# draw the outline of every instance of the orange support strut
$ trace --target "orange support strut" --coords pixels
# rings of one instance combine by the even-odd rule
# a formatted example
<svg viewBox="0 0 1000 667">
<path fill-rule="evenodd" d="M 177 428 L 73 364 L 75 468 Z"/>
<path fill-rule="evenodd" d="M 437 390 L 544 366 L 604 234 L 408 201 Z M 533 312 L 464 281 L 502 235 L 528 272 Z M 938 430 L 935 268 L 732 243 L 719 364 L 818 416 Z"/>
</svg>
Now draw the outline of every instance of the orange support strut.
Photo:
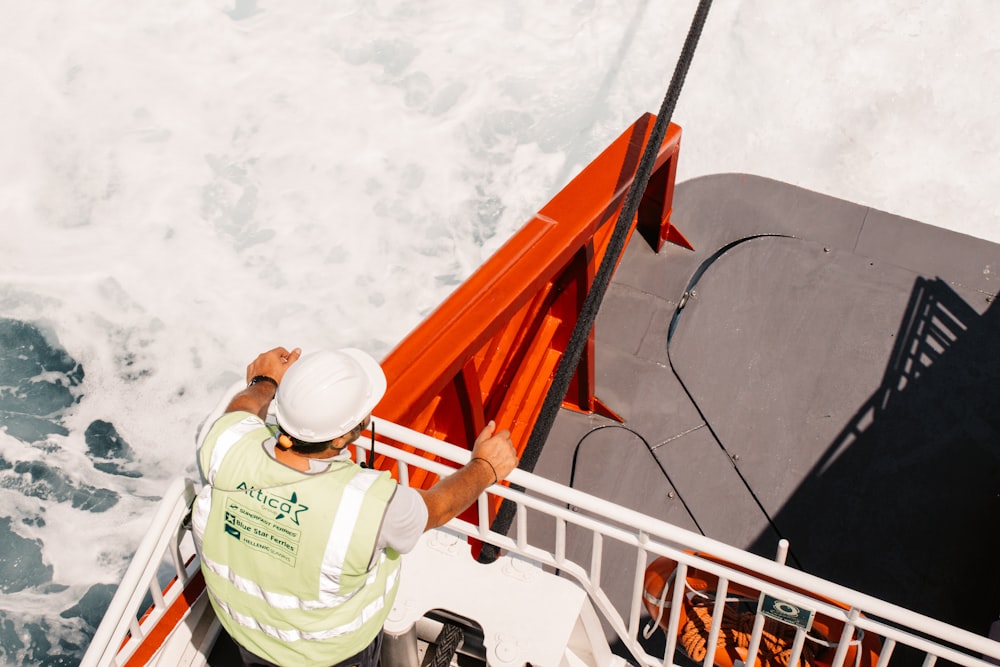
<svg viewBox="0 0 1000 667">
<path fill-rule="evenodd" d="M 594 160 L 390 353 L 382 364 L 388 379 L 388 390 L 374 414 L 455 444 L 469 446 L 490 417 L 502 428 L 510 429 L 515 446 L 524 448 L 612 232 L 656 117 L 646 113 Z M 665 240 L 691 248 L 684 236 L 669 224 L 681 130 L 671 123 L 659 152 L 652 177 L 637 214 L 638 229 L 657 252 Z M 594 346 L 592 332 L 563 405 L 584 412 L 615 416 L 594 396 Z M 437 478 L 423 471 L 411 471 L 411 485 L 427 488 Z M 376 466 L 389 465 L 377 459 Z"/>
</svg>

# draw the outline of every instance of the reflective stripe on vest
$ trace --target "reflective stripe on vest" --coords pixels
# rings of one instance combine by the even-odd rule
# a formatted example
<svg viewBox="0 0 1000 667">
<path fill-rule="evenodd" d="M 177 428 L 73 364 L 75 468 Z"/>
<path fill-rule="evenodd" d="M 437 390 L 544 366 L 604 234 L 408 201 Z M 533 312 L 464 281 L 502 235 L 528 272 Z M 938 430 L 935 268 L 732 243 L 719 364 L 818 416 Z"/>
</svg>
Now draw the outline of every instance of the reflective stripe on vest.
<svg viewBox="0 0 1000 667">
<path fill-rule="evenodd" d="M 252 414 L 227 413 L 213 425 L 198 455 L 202 473 L 214 486 L 202 490 L 194 508 L 193 524 L 201 545 L 202 567 L 220 621 L 233 638 L 247 649 L 278 664 L 330 665 L 359 652 L 376 636 L 391 608 L 398 582 L 399 555 L 392 550 L 376 553 L 375 546 L 383 515 L 397 485 L 387 473 L 365 470 L 348 461 L 335 461 L 327 472 L 309 475 L 275 462 L 262 445 L 273 432 Z"/>
<path fill-rule="evenodd" d="M 213 596 L 213 602 L 224 610 L 238 622 L 245 627 L 256 629 L 274 638 L 285 642 L 300 641 L 321 641 L 337 637 L 358 630 L 365 622 L 370 620 L 383 609 L 386 598 L 398 582 L 398 567 L 393 572 L 386 584 L 386 595 L 375 600 L 361 611 L 361 615 L 345 625 L 317 632 L 302 632 L 296 629 L 283 629 L 261 624 L 254 618 L 240 614 L 230 609 L 228 605 Z"/>
<path fill-rule="evenodd" d="M 241 420 L 236 424 L 218 434 L 218 438 L 211 450 L 210 464 L 207 469 L 203 467 L 202 471 L 209 484 L 214 484 L 216 474 L 227 453 L 246 435 L 261 428 L 261 420 L 251 417 Z"/>
<path fill-rule="evenodd" d="M 361 513 L 361 507 L 367 492 L 378 477 L 370 474 L 360 474 L 354 476 L 348 484 L 341 501 L 338 505 L 320 571 L 324 585 L 320 587 L 317 599 L 304 599 L 294 596 L 265 590 L 257 582 L 235 573 L 231 568 L 204 555 L 202 559 L 204 566 L 218 576 L 227 580 L 238 590 L 261 599 L 273 607 L 286 609 L 297 608 L 305 610 L 327 608 L 342 604 L 351 598 L 358 589 L 340 593 L 340 586 L 343 576 L 343 564 L 347 556 L 347 547 Z M 365 578 L 364 585 L 374 585 L 379 568 L 374 566 Z"/>
</svg>

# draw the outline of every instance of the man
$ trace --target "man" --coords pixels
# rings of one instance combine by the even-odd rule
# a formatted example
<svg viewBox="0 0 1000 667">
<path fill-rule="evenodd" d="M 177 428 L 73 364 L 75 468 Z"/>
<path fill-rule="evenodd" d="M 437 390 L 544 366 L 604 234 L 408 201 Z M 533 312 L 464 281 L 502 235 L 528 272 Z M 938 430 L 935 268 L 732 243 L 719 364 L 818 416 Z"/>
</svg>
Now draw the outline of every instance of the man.
<svg viewBox="0 0 1000 667">
<path fill-rule="evenodd" d="M 387 472 L 368 470 L 352 462 L 345 448 L 370 426 L 370 413 L 386 391 L 386 379 L 378 363 L 362 351 L 351 348 L 307 354 L 279 347 L 259 355 L 247 368 L 248 386 L 233 397 L 222 416 L 211 426 L 199 450 L 199 465 L 206 484 L 198 494 L 193 513 L 193 528 L 212 605 L 224 627 L 238 644 L 245 666 L 373 666 L 378 663 L 383 624 L 396 594 L 401 554 L 411 550 L 423 532 L 444 524 L 474 502 L 490 485 L 506 477 L 518 462 L 508 431 L 499 431 L 491 421 L 475 441 L 470 462 L 426 491 L 399 486 Z M 276 426 L 263 421 L 273 400 Z"/>
</svg>

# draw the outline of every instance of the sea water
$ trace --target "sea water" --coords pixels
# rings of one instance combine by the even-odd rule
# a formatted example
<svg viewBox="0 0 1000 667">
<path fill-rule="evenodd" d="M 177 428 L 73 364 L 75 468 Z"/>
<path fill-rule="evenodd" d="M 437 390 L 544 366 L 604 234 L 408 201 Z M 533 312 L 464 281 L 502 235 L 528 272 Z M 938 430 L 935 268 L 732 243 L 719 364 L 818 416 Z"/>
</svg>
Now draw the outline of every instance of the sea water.
<svg viewBox="0 0 1000 667">
<path fill-rule="evenodd" d="M 143 3 L 97 0 L 84 3 L 6 3 L 0 30 L 0 426 L 0 665 L 69 665 L 78 662 L 163 490 L 176 475 L 196 476 L 192 441 L 203 416 L 257 353 L 274 346 L 357 346 L 382 357 L 557 190 L 641 113 L 658 109 L 696 4 L 694 0 L 459 1 L 274 2 L 245 0 Z M 1000 5 L 990 0 L 843 3 L 746 0 L 715 3 L 674 119 L 684 127 L 679 180 L 727 170 L 755 173 L 1000 242 L 997 114 Z"/>
</svg>

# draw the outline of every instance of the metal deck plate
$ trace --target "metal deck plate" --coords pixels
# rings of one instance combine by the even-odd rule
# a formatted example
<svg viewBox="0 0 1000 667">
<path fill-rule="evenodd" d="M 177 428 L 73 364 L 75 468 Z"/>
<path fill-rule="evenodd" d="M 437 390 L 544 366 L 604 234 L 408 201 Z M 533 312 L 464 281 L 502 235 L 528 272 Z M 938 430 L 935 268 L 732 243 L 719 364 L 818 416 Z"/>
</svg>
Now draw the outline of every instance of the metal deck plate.
<svg viewBox="0 0 1000 667">
<path fill-rule="evenodd" d="M 1000 542 L 995 529 L 1000 489 L 1000 309 L 993 304 L 1000 268 L 1000 246 L 766 179 L 736 174 L 703 178 L 676 186 L 673 222 L 698 249 L 693 252 L 670 246 L 656 256 L 636 235 L 607 294 L 597 325 L 597 396 L 625 419 L 625 430 L 605 419 L 563 411 L 535 471 L 589 492 L 762 555 L 773 555 L 779 535 L 791 540 L 791 565 L 984 635 L 1000 608 L 1000 581 L 994 561 Z M 695 282 L 668 346 L 669 323 L 694 276 Z M 611 598 L 620 603 L 633 575 L 627 561 L 615 575 L 624 587 Z M 590 545 L 570 545 L 584 555 Z"/>
</svg>

